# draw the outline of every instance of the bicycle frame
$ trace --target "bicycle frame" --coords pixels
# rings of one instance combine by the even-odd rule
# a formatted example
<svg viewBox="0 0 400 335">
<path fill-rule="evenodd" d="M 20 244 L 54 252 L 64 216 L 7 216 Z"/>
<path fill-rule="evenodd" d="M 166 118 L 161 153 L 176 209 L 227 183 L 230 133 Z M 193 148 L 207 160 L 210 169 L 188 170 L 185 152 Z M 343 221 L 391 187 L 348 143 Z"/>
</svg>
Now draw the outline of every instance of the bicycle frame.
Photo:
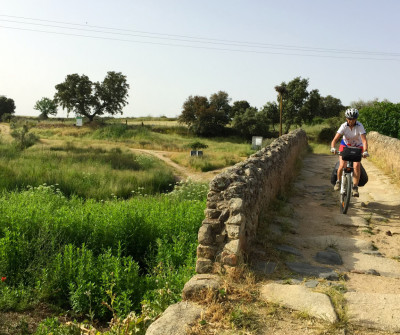
<svg viewBox="0 0 400 335">
<path fill-rule="evenodd" d="M 346 214 L 349 206 L 350 200 L 352 194 L 353 178 L 353 174 L 354 170 L 353 163 L 352 161 L 347 161 L 347 165 L 343 168 L 341 180 L 340 199 L 340 211 L 342 214 Z"/>
</svg>

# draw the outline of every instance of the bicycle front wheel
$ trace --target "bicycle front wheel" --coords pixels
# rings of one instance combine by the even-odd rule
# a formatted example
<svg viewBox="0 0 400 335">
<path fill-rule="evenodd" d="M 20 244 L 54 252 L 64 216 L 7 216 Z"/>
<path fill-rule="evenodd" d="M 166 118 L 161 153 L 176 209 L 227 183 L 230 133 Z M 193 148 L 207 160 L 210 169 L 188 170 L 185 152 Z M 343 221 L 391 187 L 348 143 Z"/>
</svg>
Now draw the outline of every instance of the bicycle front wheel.
<svg viewBox="0 0 400 335">
<path fill-rule="evenodd" d="M 346 174 L 342 181 L 344 184 L 344 193 L 341 192 L 340 197 L 340 211 L 342 214 L 346 214 L 349 206 L 351 194 L 351 181 L 352 183 L 351 177 L 352 179 L 351 174 Z"/>
</svg>

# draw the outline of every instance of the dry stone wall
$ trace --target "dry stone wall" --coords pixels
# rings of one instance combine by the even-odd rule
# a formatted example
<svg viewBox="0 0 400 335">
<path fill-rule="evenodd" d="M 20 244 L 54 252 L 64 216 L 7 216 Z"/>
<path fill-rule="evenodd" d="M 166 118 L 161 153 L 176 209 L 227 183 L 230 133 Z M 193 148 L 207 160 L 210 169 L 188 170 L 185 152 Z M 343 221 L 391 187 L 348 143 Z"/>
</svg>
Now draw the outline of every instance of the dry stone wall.
<svg viewBox="0 0 400 335">
<path fill-rule="evenodd" d="M 382 135 L 377 132 L 372 131 L 367 134 L 368 144 L 368 152 L 371 154 L 372 158 L 377 160 L 384 165 L 384 167 L 388 172 L 393 173 L 399 177 L 400 177 L 400 140 L 398 139 Z"/>
<path fill-rule="evenodd" d="M 196 272 L 200 274 L 213 272 L 214 262 L 229 266 L 235 266 L 242 262 L 256 234 L 260 214 L 265 210 L 278 193 L 282 191 L 292 178 L 295 171 L 295 164 L 299 157 L 305 150 L 307 146 L 306 134 L 303 130 L 299 129 L 277 139 L 270 145 L 262 149 L 248 158 L 247 160 L 237 164 L 218 175 L 210 182 L 210 190 L 208 194 L 204 220 L 198 234 L 198 240 Z"/>
</svg>

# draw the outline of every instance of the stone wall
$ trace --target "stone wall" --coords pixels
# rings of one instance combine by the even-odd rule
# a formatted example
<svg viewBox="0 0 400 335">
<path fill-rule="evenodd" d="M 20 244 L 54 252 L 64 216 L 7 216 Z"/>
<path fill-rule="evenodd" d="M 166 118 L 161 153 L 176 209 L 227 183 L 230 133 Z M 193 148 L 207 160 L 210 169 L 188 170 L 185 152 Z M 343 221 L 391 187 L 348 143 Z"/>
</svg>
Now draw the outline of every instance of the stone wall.
<svg viewBox="0 0 400 335">
<path fill-rule="evenodd" d="M 295 172 L 295 164 L 299 157 L 305 150 L 307 146 L 306 134 L 303 130 L 299 129 L 277 139 L 271 144 L 249 157 L 246 161 L 239 163 L 216 176 L 210 183 L 210 189 L 207 200 L 207 207 L 205 211 L 205 218 L 199 230 L 198 240 L 196 272 L 200 274 L 213 272 L 214 263 L 217 262 L 223 265 L 234 266 L 242 262 L 257 231 L 259 216 L 268 206 L 278 193 L 282 191 L 291 180 Z"/>
<path fill-rule="evenodd" d="M 382 135 L 377 132 L 372 131 L 367 134 L 368 146 L 368 151 L 370 154 L 372 159 L 377 161 L 387 172 L 392 173 L 400 177 L 400 140 L 398 139 Z"/>
</svg>

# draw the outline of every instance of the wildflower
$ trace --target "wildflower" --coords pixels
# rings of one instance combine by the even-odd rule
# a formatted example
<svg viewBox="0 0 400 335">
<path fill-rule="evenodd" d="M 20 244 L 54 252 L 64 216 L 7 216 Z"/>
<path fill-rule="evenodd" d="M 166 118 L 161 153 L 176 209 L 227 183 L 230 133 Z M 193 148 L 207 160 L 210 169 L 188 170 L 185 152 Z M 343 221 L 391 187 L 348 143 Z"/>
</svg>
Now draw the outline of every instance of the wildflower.
<svg viewBox="0 0 400 335">
<path fill-rule="evenodd" d="M 1 277 L 1 282 L 5 282 L 7 278 L 5 277 Z"/>
</svg>

